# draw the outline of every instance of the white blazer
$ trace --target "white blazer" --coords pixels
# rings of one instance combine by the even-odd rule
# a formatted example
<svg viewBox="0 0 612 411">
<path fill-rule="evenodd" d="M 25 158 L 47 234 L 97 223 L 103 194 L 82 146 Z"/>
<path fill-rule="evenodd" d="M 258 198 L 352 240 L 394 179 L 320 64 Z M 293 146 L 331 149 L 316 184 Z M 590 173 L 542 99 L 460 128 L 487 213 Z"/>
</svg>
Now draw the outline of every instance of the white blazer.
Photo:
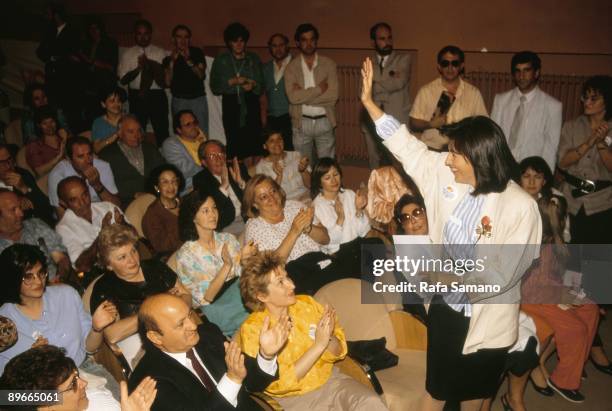
<svg viewBox="0 0 612 411">
<path fill-rule="evenodd" d="M 491 229 L 489 237 L 483 235 L 477 244 L 491 244 L 504 245 L 496 255 L 487 255 L 487 272 L 489 283 L 502 285 L 502 289 L 498 294 L 480 295 L 474 303 L 468 332 L 463 349 L 464 354 L 472 353 L 485 348 L 500 348 L 512 346 L 517 338 L 520 295 L 520 280 L 534 259 L 538 258 L 542 232 L 541 219 L 536 202 L 512 180 L 503 192 L 487 194 L 482 209 L 482 217 L 478 219 L 479 224 L 484 217 L 488 217 Z M 399 130 L 390 138 L 385 141 L 385 145 L 403 165 L 404 169 L 416 182 L 424 198 L 429 222 L 429 234 L 433 243 L 442 244 L 444 226 L 463 196 L 468 193 L 469 185 L 457 183 L 451 171 L 444 163 L 448 153 L 439 153 L 428 150 L 425 144 L 409 133 L 408 129 L 402 124 Z"/>
</svg>

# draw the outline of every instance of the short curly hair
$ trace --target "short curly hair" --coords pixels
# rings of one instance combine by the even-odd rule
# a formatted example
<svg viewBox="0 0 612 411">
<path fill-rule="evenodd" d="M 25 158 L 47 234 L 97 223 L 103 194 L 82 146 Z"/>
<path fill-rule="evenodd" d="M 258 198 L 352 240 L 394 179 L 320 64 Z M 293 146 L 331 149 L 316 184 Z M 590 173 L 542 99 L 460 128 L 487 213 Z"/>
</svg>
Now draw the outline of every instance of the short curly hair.
<svg viewBox="0 0 612 411">
<path fill-rule="evenodd" d="M 246 44 L 250 37 L 249 31 L 245 26 L 238 22 L 235 22 L 228 25 L 225 29 L 223 33 L 224 40 L 225 44 L 229 47 L 229 43 L 232 41 L 237 41 L 240 37 Z"/>
<path fill-rule="evenodd" d="M 98 249 L 98 256 L 99 264 L 103 267 L 107 267 L 110 253 L 116 249 L 129 244 L 136 244 L 138 241 L 138 237 L 133 228 L 127 225 L 114 223 L 106 226 L 101 229 L 97 239 Z"/>
<path fill-rule="evenodd" d="M 154 188 L 159 185 L 159 179 L 162 173 L 169 171 L 173 172 L 179 180 L 178 195 L 182 192 L 185 186 L 185 179 L 183 174 L 175 165 L 167 163 L 169 164 L 163 164 L 153 169 L 148 176 L 147 181 L 145 187 L 148 192 L 158 197 L 160 196 L 158 191 Z"/>
<path fill-rule="evenodd" d="M 22 390 L 55 390 L 74 373 L 77 367 L 74 361 L 66 355 L 66 351 L 62 348 L 51 345 L 45 345 L 30 349 L 14 357 L 7 363 L 0 381 L 0 386 L 3 389 Z"/>
<path fill-rule="evenodd" d="M 252 311 L 262 311 L 264 307 L 263 303 L 256 297 L 261 294 L 267 295 L 271 278 L 270 274 L 279 267 L 283 267 L 283 261 L 278 254 L 273 251 L 262 251 L 255 254 L 242 262 L 242 273 L 240 279 L 240 290 L 244 305 Z"/>
</svg>

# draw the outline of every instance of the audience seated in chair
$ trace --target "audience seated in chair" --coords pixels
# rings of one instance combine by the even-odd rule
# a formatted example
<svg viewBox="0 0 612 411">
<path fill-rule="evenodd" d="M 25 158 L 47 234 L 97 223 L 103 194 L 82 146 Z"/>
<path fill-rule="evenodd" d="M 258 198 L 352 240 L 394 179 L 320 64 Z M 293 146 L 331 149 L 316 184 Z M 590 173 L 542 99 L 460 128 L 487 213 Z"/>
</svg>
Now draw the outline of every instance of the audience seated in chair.
<svg viewBox="0 0 612 411">
<path fill-rule="evenodd" d="M 274 252 L 268 251 L 261 253 L 257 253 L 246 261 L 241 283 L 241 293 L 246 304 L 253 312 L 240 328 L 240 342 L 246 355 L 254 356 L 260 351 L 260 333 L 272 324 L 280 324 L 289 317 L 291 321 L 291 338 L 278 354 L 279 372 L 279 379 L 268 386 L 264 392 L 276 399 L 285 410 L 325 409 L 344 410 L 388 410 L 375 392 L 335 369 L 334 363 L 343 359 L 347 353 L 347 346 L 343 330 L 338 324 L 334 309 L 329 306 L 324 307 L 308 296 L 294 295 L 295 286 L 283 268 L 283 261 Z"/>
<path fill-rule="evenodd" d="M 144 235 L 150 242 L 155 252 L 164 256 L 168 256 L 176 251 L 182 244 L 179 234 L 179 227 L 178 220 L 181 204 L 181 199 L 178 195 L 184 190 L 185 180 L 181 172 L 173 164 L 165 164 L 156 168 L 150 173 L 147 184 L 147 191 L 157 197 L 148 207 L 142 219 L 142 230 Z"/>
<path fill-rule="evenodd" d="M 0 144 L 0 187 L 4 187 L 12 190 L 27 199 L 32 205 L 32 209 L 26 209 L 26 214 L 31 211 L 32 215 L 42 220 L 50 226 L 54 226 L 56 221 L 53 212 L 53 208 L 50 206 L 48 197 L 39 187 L 36 180 L 29 171 L 16 166 L 15 161 L 9 148 L 5 144 Z"/>
<path fill-rule="evenodd" d="M 166 292 L 179 296 L 187 303 L 191 303 L 191 296 L 174 272 L 161 262 L 154 259 L 141 261 L 139 254 L 135 246 L 138 239 L 132 228 L 117 224 L 112 224 L 102 228 L 98 237 L 98 252 L 100 259 L 99 264 L 108 271 L 94 284 L 90 301 L 90 308 L 93 312 L 108 298 L 117 304 L 118 321 L 107 328 L 104 333 L 105 339 L 111 344 L 118 344 L 122 349 L 130 366 L 142 343 L 136 337 L 120 343 L 128 338 L 137 335 L 137 323 L 136 314 L 143 300 L 150 295 Z"/>
<path fill-rule="evenodd" d="M 44 107 L 35 111 L 34 118 L 37 134 L 39 138 L 29 143 L 25 146 L 26 154 L 26 160 L 30 168 L 35 171 L 36 175 L 40 177 L 48 174 L 59 161 L 64 157 L 65 145 L 69 135 L 65 129 L 58 129 L 55 114 L 49 107 Z"/>
<path fill-rule="evenodd" d="M 122 87 L 114 86 L 103 90 L 100 95 L 100 103 L 105 113 L 93 121 L 91 129 L 91 137 L 95 152 L 98 153 L 104 148 L 115 142 L 118 138 L 118 123 L 123 114 L 123 105 L 127 98 L 126 92 Z"/>
<path fill-rule="evenodd" d="M 232 337 L 248 314 L 240 297 L 238 278 L 242 272 L 241 261 L 256 252 L 257 248 L 250 242 L 242 248 L 233 234 L 216 231 L 219 215 L 213 196 L 202 191 L 196 191 L 185 197 L 179 216 L 179 226 L 181 237 L 185 242 L 176 254 L 177 272 L 181 280 L 191 293 L 194 307 L 198 307 L 209 320 L 218 326 L 225 335 Z"/>
<path fill-rule="evenodd" d="M 228 166 L 225 146 L 219 140 L 209 140 L 198 147 L 198 154 L 202 167 L 201 171 L 193 177 L 193 184 L 194 190 L 201 190 L 212 193 L 215 197 L 220 215 L 219 229 L 239 236 L 244 230 L 244 222 L 241 210 L 244 190 L 249 178 L 246 168 L 235 158 L 231 161 L 231 166 Z"/>
<path fill-rule="evenodd" d="M 13 244 L 29 244 L 40 248 L 44 254 L 49 273 L 49 279 L 53 281 L 67 278 L 70 271 L 70 261 L 66 253 L 66 249 L 57 233 L 41 220 L 34 218 L 24 219 L 23 202 L 23 197 L 5 188 L 0 188 L 0 252 Z"/>
<path fill-rule="evenodd" d="M 286 342 L 290 327 L 288 318 L 271 327 L 269 321 L 259 334 L 259 351 L 250 355 L 241 353 L 237 342 L 227 342 L 218 327 L 206 320 L 201 325 L 196 325 L 189 305 L 179 298 L 164 293 L 147 298 L 138 312 L 138 328 L 146 347 L 146 353 L 130 377 L 129 384 L 131 389 L 148 375 L 157 381 L 158 394 L 152 408 L 165 411 L 210 409 L 219 410 L 253 410 L 259 408 L 246 392 L 261 392 L 278 377 L 277 353 Z"/>
<path fill-rule="evenodd" d="M 21 123 L 22 141 L 24 146 L 38 138 L 36 131 L 36 125 L 34 119 L 34 112 L 39 109 L 46 107 L 50 108 L 54 113 L 57 120 L 57 128 L 69 131 L 67 123 L 62 111 L 49 105 L 49 101 L 46 90 L 45 84 L 33 83 L 28 85 L 24 91 L 23 98 L 24 107 L 28 109 L 21 114 Z"/>
<path fill-rule="evenodd" d="M 81 137 L 71 137 L 66 144 L 66 158 L 58 163 L 49 174 L 48 184 L 49 188 L 49 197 L 51 205 L 56 208 L 56 213 L 60 219 L 66 209 L 60 206 L 57 191 L 57 187 L 60 181 L 69 176 L 81 176 L 86 180 L 92 201 L 108 201 L 120 207 L 121 205 L 119 196 L 113 173 L 108 162 L 94 158 L 93 145 L 87 138 Z"/>
<path fill-rule="evenodd" d="M 108 162 L 113 171 L 121 202 L 124 208 L 137 196 L 145 192 L 145 181 L 153 169 L 165 162 L 158 149 L 152 144 L 142 141 L 143 137 L 141 126 L 137 118 L 132 115 L 125 115 L 118 122 L 118 140 L 106 147 L 100 153 L 100 158 Z"/>
</svg>

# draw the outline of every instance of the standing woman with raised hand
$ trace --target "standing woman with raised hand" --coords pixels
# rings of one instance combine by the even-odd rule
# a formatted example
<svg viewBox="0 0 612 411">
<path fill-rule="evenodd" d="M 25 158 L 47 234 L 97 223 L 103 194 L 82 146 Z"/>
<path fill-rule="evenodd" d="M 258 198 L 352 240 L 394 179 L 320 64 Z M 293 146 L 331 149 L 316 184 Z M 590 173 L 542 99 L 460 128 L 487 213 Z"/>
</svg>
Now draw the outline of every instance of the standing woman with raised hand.
<svg viewBox="0 0 612 411">
<path fill-rule="evenodd" d="M 503 372 L 508 349 L 517 339 L 520 295 L 520 279 L 538 254 L 542 230 L 536 202 L 512 180 L 517 166 L 500 128 L 491 120 L 484 116 L 470 117 L 440 129 L 450 140 L 448 153 L 439 153 L 428 150 L 425 144 L 409 133 L 407 127 L 382 111 L 372 100 L 372 62 L 367 58 L 362 67 L 363 85 L 361 99 L 385 145 L 402 164 L 407 174 L 413 178 L 421 190 L 430 217 L 429 234 L 434 244 L 443 244 L 451 258 L 475 257 L 477 244 L 496 244 L 486 259 L 485 283 L 501 286 L 500 292 L 467 296 L 462 293 L 435 295 L 429 308 L 427 367 L 425 410 L 442 410 L 446 401 L 461 401 L 462 410 L 478 410 L 484 399 L 493 395 Z"/>
</svg>

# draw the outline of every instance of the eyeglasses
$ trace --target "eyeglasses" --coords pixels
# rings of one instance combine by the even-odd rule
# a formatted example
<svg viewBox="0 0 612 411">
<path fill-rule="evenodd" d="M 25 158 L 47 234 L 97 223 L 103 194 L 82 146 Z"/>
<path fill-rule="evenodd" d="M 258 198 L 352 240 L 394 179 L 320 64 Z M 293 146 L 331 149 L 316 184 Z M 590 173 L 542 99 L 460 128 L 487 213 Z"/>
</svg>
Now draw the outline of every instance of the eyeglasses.
<svg viewBox="0 0 612 411">
<path fill-rule="evenodd" d="M 192 120 L 194 121 L 187 122 L 183 124 L 181 124 L 181 127 L 190 127 L 199 125 L 199 124 L 198 120 Z"/>
<path fill-rule="evenodd" d="M 407 222 L 412 222 L 410 223 L 416 222 L 416 220 L 423 218 L 425 215 L 425 210 L 421 207 L 414 209 L 411 214 L 405 213 L 400 214 L 399 219 L 399 223 L 403 224 Z"/>
<path fill-rule="evenodd" d="M 206 155 L 206 158 L 213 160 L 214 159 L 224 159 L 226 158 L 226 154 L 224 153 L 210 153 Z"/>
<path fill-rule="evenodd" d="M 446 68 L 450 65 L 451 65 L 456 68 L 457 68 L 461 65 L 461 61 L 459 60 L 441 60 L 439 63 L 440 66 L 444 68 Z"/>
<path fill-rule="evenodd" d="M 48 271 L 43 271 L 45 272 L 33 273 L 26 273 L 24 274 L 22 279 L 23 283 L 29 286 L 33 283 L 35 279 L 39 279 L 40 281 L 44 283 L 48 275 Z"/>
<path fill-rule="evenodd" d="M 600 95 L 591 95 L 589 96 L 581 96 L 580 99 L 582 103 L 586 103 L 590 101 L 590 102 L 594 103 L 598 101 L 604 97 Z"/>
<path fill-rule="evenodd" d="M 75 369 L 74 376 L 68 388 L 64 390 L 58 392 L 58 394 L 64 393 L 65 392 L 72 391 L 76 393 L 78 389 L 78 382 L 80 379 L 79 371 Z"/>
<path fill-rule="evenodd" d="M 275 196 L 276 195 L 278 191 L 274 188 L 271 189 L 266 192 L 262 193 L 261 192 L 258 196 L 257 194 L 257 198 L 260 202 L 264 202 L 266 201 L 271 197 Z"/>
<path fill-rule="evenodd" d="M 8 158 L 1 160 L 0 161 L 0 166 L 6 166 L 10 165 L 13 160 L 12 157 L 8 157 Z"/>
</svg>

